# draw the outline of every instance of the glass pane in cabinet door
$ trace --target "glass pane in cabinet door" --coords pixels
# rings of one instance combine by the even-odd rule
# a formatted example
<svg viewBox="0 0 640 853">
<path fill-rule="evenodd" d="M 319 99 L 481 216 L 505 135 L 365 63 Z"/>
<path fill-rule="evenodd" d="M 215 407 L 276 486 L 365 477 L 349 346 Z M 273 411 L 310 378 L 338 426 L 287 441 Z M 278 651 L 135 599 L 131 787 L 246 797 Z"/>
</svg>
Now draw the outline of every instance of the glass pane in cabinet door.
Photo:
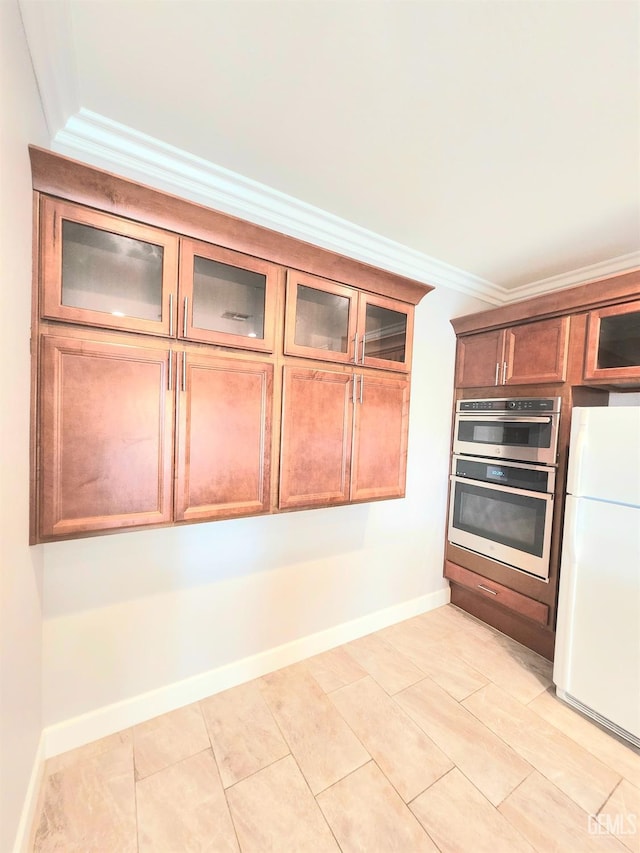
<svg viewBox="0 0 640 853">
<path fill-rule="evenodd" d="M 364 355 L 368 357 L 384 359 L 404 363 L 405 359 L 407 329 L 407 314 L 371 304 L 367 304 L 366 309 Z"/>
<path fill-rule="evenodd" d="M 106 313 L 119 317 L 132 317 L 154 321 L 162 320 L 162 297 L 163 247 L 95 228 L 72 221 L 63 221 L 62 242 L 62 305 Z"/>
<path fill-rule="evenodd" d="M 348 297 L 301 285 L 297 285 L 297 293 L 295 334 L 295 344 L 340 353 L 348 353 L 348 330 L 350 301 Z"/>
<path fill-rule="evenodd" d="M 601 318 L 597 365 L 597 369 L 605 369 L 640 366 L 640 311 Z"/>
<path fill-rule="evenodd" d="M 264 339 L 264 324 L 266 285 L 267 281 L 265 275 L 201 257 L 194 256 L 193 304 L 193 327 L 252 338 Z"/>
</svg>

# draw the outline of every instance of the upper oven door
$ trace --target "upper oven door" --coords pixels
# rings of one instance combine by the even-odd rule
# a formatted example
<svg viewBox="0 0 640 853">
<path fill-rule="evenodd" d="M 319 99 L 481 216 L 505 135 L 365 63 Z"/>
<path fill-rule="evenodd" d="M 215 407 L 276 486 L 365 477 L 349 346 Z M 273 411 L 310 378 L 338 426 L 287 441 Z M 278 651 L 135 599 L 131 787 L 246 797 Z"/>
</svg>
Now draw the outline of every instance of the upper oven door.
<svg viewBox="0 0 640 853">
<path fill-rule="evenodd" d="M 467 454 L 553 465 L 556 461 L 558 414 L 533 415 L 466 413 L 456 413 L 453 452 L 457 454 Z"/>
</svg>

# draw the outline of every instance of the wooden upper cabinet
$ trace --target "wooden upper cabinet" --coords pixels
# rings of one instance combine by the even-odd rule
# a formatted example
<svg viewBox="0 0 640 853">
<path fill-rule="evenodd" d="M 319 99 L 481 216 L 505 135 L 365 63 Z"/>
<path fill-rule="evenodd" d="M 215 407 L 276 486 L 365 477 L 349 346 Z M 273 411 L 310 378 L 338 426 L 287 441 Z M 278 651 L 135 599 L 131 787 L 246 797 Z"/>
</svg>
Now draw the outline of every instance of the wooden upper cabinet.
<svg viewBox="0 0 640 853">
<path fill-rule="evenodd" d="M 405 491 L 409 397 L 409 382 L 406 378 L 370 371 L 338 373 L 310 368 L 284 367 L 284 386 L 279 506 L 283 508 L 314 506 L 403 496 Z"/>
<path fill-rule="evenodd" d="M 327 505 L 348 502 L 349 496 L 353 416 L 354 378 L 350 372 L 340 373 L 314 369 L 286 366 L 284 370 L 279 507 L 286 508 Z"/>
<path fill-rule="evenodd" d="M 277 291 L 281 268 L 266 261 L 206 243 L 182 237 L 180 252 L 178 336 L 190 340 L 260 351 L 272 352 L 274 347 L 274 334 Z"/>
<path fill-rule="evenodd" d="M 456 387 L 461 388 L 557 383 L 565 381 L 568 349 L 569 317 L 565 316 L 536 321 L 507 328 L 463 336 L 458 339 L 456 374 Z"/>
<path fill-rule="evenodd" d="M 355 417 L 351 486 L 351 500 L 370 500 L 384 498 L 402 497 L 405 493 L 409 400 L 409 383 L 407 379 L 371 373 L 356 374 Z"/>
<path fill-rule="evenodd" d="M 516 326 L 506 329 L 503 358 L 503 384 L 509 385 L 530 384 L 559 383 L 565 381 L 568 348 L 569 316 L 553 318 Z"/>
<path fill-rule="evenodd" d="M 119 528 L 168 522 L 172 517 L 173 415 L 173 370 L 168 348 L 113 343 L 85 338 L 43 335 L 41 342 L 39 481 L 39 537 L 48 539 Z"/>
<path fill-rule="evenodd" d="M 176 392 L 177 396 L 177 439 L 175 512 L 176 520 L 202 520 L 267 512 L 270 508 L 271 417 L 273 401 L 273 368 L 271 364 L 250 360 L 226 359 L 200 352 L 192 353 L 185 352 L 178 355 Z"/>
<path fill-rule="evenodd" d="M 353 364 L 355 359 L 358 291 L 343 285 L 305 273 L 288 270 L 287 276 L 284 350 L 286 354 L 343 363 Z"/>
<path fill-rule="evenodd" d="M 356 363 L 361 366 L 374 367 L 405 372 L 410 370 L 413 338 L 414 307 L 393 299 L 360 292 L 359 299 L 358 324 L 358 340 L 361 354 L 356 355 Z"/>
<path fill-rule="evenodd" d="M 456 376 L 455 384 L 458 388 L 479 387 L 485 387 L 499 384 L 502 359 L 503 341 L 503 330 L 492 330 L 458 338 L 457 351 Z"/>
<path fill-rule="evenodd" d="M 640 299 L 592 311 L 588 314 L 588 322 L 584 376 L 586 380 L 614 381 L 623 386 L 627 381 L 636 384 L 640 379 Z"/>
<path fill-rule="evenodd" d="M 41 269 L 40 313 L 42 317 L 87 325 L 170 336 L 174 335 L 178 260 L 178 237 L 170 233 L 75 204 L 42 196 L 41 201 L 40 257 Z"/>
<path fill-rule="evenodd" d="M 340 363 L 402 371 L 406 372 L 410 369 L 413 328 L 414 306 L 387 297 L 370 294 L 332 281 L 289 269 L 287 273 L 285 331 L 284 350 L 286 354 Z"/>
</svg>

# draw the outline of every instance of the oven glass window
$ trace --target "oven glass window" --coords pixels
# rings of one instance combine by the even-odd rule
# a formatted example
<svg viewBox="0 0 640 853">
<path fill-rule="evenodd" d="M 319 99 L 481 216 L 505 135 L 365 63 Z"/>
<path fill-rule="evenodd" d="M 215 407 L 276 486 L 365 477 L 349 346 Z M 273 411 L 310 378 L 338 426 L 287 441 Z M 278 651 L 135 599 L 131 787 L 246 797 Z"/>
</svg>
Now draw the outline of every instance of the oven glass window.
<svg viewBox="0 0 640 853">
<path fill-rule="evenodd" d="M 543 499 L 504 492 L 489 488 L 465 483 L 455 483 L 454 517 L 453 523 L 456 528 L 539 557 L 543 555 L 546 510 L 547 502 Z"/>
<path fill-rule="evenodd" d="M 479 444 L 499 445 L 514 447 L 547 448 L 551 447 L 552 434 L 551 421 L 539 423 L 511 421 L 500 422 L 478 419 L 459 419 L 457 440 Z"/>
</svg>

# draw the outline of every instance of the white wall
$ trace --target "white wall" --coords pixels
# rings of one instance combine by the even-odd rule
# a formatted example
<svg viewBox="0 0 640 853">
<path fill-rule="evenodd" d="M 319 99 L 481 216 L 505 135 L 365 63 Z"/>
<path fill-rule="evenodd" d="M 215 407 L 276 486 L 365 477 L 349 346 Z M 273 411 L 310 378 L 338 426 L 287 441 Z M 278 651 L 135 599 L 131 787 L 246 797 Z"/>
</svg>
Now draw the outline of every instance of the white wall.
<svg viewBox="0 0 640 853">
<path fill-rule="evenodd" d="M 32 195 L 27 143 L 46 145 L 48 139 L 16 0 L 0 0 L 0 348 L 2 368 L 0 398 L 0 851 L 12 850 L 36 757 L 41 731 L 41 548 L 28 548 L 29 429 L 31 264 Z"/>
<path fill-rule="evenodd" d="M 443 589 L 442 566 L 455 337 L 448 318 L 488 306 L 476 300 L 439 289 L 425 297 L 417 310 L 411 406 L 407 498 L 400 500 L 196 525 L 179 528 L 134 532 L 45 545 L 44 595 L 44 722 L 48 726 L 254 655 L 277 646 Z"/>
</svg>

